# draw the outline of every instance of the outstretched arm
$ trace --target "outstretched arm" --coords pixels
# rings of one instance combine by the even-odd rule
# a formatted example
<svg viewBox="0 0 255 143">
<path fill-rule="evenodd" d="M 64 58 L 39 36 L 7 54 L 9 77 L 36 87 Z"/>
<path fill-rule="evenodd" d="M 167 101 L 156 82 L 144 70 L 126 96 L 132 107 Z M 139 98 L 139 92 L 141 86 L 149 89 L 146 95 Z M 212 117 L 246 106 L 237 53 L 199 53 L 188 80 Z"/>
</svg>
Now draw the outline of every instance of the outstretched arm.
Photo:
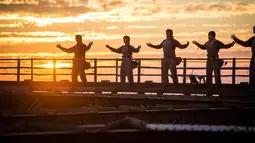
<svg viewBox="0 0 255 143">
<path fill-rule="evenodd" d="M 232 47 L 235 43 L 236 42 L 228 43 L 230 44 L 225 44 L 220 41 L 217 40 L 216 43 L 216 47 L 219 49 L 227 49 Z"/>
<path fill-rule="evenodd" d="M 158 45 L 154 45 L 149 42 L 150 43 L 146 43 L 148 47 L 154 48 L 155 49 L 159 49 L 163 48 L 163 42 L 165 41 L 161 42 L 162 43 Z"/>
<path fill-rule="evenodd" d="M 67 53 L 73 53 L 74 51 L 74 46 L 70 48 L 66 48 L 62 47 L 59 43 L 57 46 L 57 48 L 58 48 L 63 51 Z"/>
<path fill-rule="evenodd" d="M 189 44 L 188 40 L 186 44 L 180 44 L 180 42 L 176 40 L 173 40 L 174 42 L 175 47 L 177 47 L 181 49 L 184 49 L 188 47 L 189 45 Z"/>
<path fill-rule="evenodd" d="M 90 50 L 91 46 L 92 48 L 93 42 L 89 42 L 88 47 L 87 45 L 87 50 Z"/>
<path fill-rule="evenodd" d="M 199 43 L 196 41 L 192 41 L 193 45 L 194 44 L 199 48 L 203 50 L 207 50 L 206 49 L 205 45 L 206 43 L 203 45 Z"/>
<path fill-rule="evenodd" d="M 252 46 L 252 42 L 254 38 L 255 37 L 253 37 L 246 41 L 243 41 L 239 39 L 234 35 L 232 35 L 231 38 L 236 42 L 241 45 L 245 47 L 251 47 Z"/>
<path fill-rule="evenodd" d="M 138 53 L 140 51 L 141 47 L 141 46 L 140 44 L 137 48 L 133 48 L 133 52 L 136 53 Z"/>
<path fill-rule="evenodd" d="M 118 53 L 122 53 L 121 47 L 117 49 L 114 48 L 108 45 L 106 45 L 106 48 L 110 49 L 112 52 Z"/>
</svg>

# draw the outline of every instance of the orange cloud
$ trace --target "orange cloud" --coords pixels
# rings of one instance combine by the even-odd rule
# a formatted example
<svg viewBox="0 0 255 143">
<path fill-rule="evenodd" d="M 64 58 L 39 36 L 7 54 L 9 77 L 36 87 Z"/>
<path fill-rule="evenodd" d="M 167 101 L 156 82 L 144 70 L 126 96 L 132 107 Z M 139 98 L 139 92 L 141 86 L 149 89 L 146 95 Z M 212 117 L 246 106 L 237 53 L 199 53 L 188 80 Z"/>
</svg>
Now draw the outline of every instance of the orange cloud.
<svg viewBox="0 0 255 143">
<path fill-rule="evenodd" d="M 59 37 L 68 36 L 72 36 L 72 34 L 68 34 L 61 32 L 45 31 L 41 32 L 0 32 L 0 37 Z"/>
<path fill-rule="evenodd" d="M 32 4 L 30 5 L 34 4 L 34 5 L 39 3 L 39 0 L 1 0 L 0 3 L 1 4 Z"/>
<path fill-rule="evenodd" d="M 126 27 L 129 29 L 155 29 L 159 27 L 152 25 L 151 25 L 131 25 Z"/>
<path fill-rule="evenodd" d="M 50 25 L 54 23 L 82 23 L 86 21 L 108 21 L 112 22 L 135 21 L 153 21 L 171 18 L 179 19 L 188 18 L 211 18 L 228 17 L 242 15 L 246 14 L 249 15 L 255 15 L 255 2 L 248 2 L 244 3 L 236 2 L 214 2 L 210 3 L 206 2 L 187 3 L 152 1 L 154 2 L 142 1 L 137 1 L 131 0 L 125 3 L 121 1 L 103 2 L 100 0 L 90 0 L 85 2 L 77 0 L 77 4 L 83 6 L 77 6 L 73 1 L 72 3 L 65 1 L 66 2 L 54 1 L 48 1 L 45 3 L 40 2 L 37 4 L 29 4 L 25 6 L 21 4 L 10 4 L 6 5 L 0 4 L 0 11 L 7 14 L 0 16 L 0 20 L 8 19 L 23 20 L 36 23 L 40 26 Z M 112 2 L 113 6 L 110 6 Z"/>
<path fill-rule="evenodd" d="M 191 32 L 193 33 L 187 32 L 180 32 L 182 33 L 177 33 L 173 35 L 183 37 L 188 37 L 201 36 L 207 36 L 207 32 Z"/>
<path fill-rule="evenodd" d="M 3 28 L 7 28 L 20 27 L 24 27 L 23 23 L 21 22 L 13 22 L 15 23 L 5 24 L 0 24 L 0 27 Z"/>
<path fill-rule="evenodd" d="M 196 2 L 161 0 L 128 0 L 124 1 L 120 0 L 110 0 L 106 1 L 100 0 L 7 0 L 0 0 L 0 45 L 3 51 L 26 51 L 25 48 L 29 49 L 28 52 L 45 50 L 54 51 L 51 49 L 38 49 L 30 48 L 40 43 L 40 46 L 49 44 L 55 46 L 54 43 L 59 42 L 74 43 L 74 34 L 80 34 L 84 36 L 84 40 L 98 40 L 96 43 L 99 48 L 106 43 L 114 42 L 119 45 L 124 34 L 129 34 L 134 42 L 143 44 L 153 38 L 151 42 L 160 43 L 165 37 L 165 32 L 166 28 L 172 28 L 177 39 L 184 43 L 186 40 L 190 41 L 194 39 L 203 42 L 207 40 L 207 32 L 211 29 L 217 31 L 217 37 L 224 42 L 231 42 L 229 35 L 233 33 L 244 40 L 249 38 L 253 33 L 251 32 L 255 13 L 255 1 L 236 2 L 222 2 L 218 1 L 214 2 Z M 243 20 L 234 21 L 235 16 L 240 16 Z M 233 48 L 238 52 L 239 48 Z M 11 44 L 15 42 L 19 44 Z M 106 49 L 99 49 L 103 51 Z"/>
<path fill-rule="evenodd" d="M 105 40 L 122 39 L 123 35 L 117 34 L 110 34 L 94 32 L 93 30 L 91 31 L 83 31 L 71 33 L 57 32 L 50 31 L 38 32 L 0 32 L 0 43 L 10 43 L 8 42 L 17 43 L 28 43 L 47 42 L 57 42 L 74 41 L 74 36 L 77 34 L 79 34 L 83 35 L 83 39 L 86 40 Z M 163 37 L 163 35 L 159 34 L 132 34 L 128 35 L 131 36 L 133 38 L 142 38 L 159 37 Z"/>
<path fill-rule="evenodd" d="M 214 28 L 230 28 L 234 26 L 230 24 L 229 24 L 202 24 L 203 27 Z"/>
<path fill-rule="evenodd" d="M 119 28 L 118 26 L 108 26 L 110 27 L 106 27 L 105 29 L 110 30 L 120 29 Z"/>
</svg>

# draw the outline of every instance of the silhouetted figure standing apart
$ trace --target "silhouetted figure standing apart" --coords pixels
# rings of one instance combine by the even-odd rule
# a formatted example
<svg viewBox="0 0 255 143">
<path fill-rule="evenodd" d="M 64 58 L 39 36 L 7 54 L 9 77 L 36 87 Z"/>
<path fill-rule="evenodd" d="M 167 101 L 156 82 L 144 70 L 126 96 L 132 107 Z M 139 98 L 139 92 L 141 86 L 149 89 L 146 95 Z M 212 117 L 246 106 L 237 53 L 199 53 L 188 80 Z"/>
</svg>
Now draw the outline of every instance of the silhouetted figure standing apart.
<svg viewBox="0 0 255 143">
<path fill-rule="evenodd" d="M 214 70 L 215 80 L 216 85 L 218 88 L 221 84 L 221 74 L 220 70 L 221 66 L 219 57 L 218 52 L 219 54 L 220 49 L 227 49 L 232 47 L 235 43 L 236 42 L 233 42 L 229 44 L 226 45 L 221 42 L 222 41 L 216 40 L 216 34 L 214 31 L 210 31 L 208 34 L 208 37 L 209 41 L 208 41 L 203 45 L 202 45 L 195 41 L 193 41 L 193 44 L 197 45 L 200 49 L 205 50 L 207 50 L 207 55 L 206 72 L 206 84 L 209 86 L 213 85 L 212 84 L 212 73 Z"/>
<path fill-rule="evenodd" d="M 94 42 L 90 42 L 88 46 L 84 44 L 83 44 L 82 40 L 82 36 L 80 35 L 76 35 L 76 37 L 75 37 L 77 44 L 70 48 L 66 48 L 62 47 L 59 43 L 57 46 L 58 48 L 67 53 L 74 53 L 73 65 L 72 70 L 72 87 L 70 91 L 73 92 L 75 89 L 76 85 L 78 81 L 77 78 L 78 74 L 80 74 L 80 77 L 84 85 L 87 81 L 84 68 L 85 64 L 85 57 L 86 51 L 88 51 L 91 47 L 93 43 Z"/>
<path fill-rule="evenodd" d="M 121 72 L 120 70 L 121 82 L 122 84 L 125 83 L 125 79 L 127 75 L 130 87 L 134 87 L 133 73 L 132 64 L 132 54 L 134 53 L 138 53 L 140 50 L 141 46 L 139 44 L 138 48 L 134 48 L 131 44 L 130 46 L 130 37 L 128 36 L 124 36 L 123 39 L 125 45 L 124 45 L 117 49 L 110 47 L 112 46 L 106 45 L 106 49 L 107 48 L 116 53 L 121 53 L 122 55 Z"/>
<path fill-rule="evenodd" d="M 176 47 L 181 48 L 179 49 L 184 49 L 188 47 L 189 43 L 188 41 L 187 44 L 181 45 L 180 42 L 175 39 L 174 39 L 173 35 L 173 31 L 171 29 L 167 29 L 166 32 L 166 39 L 161 42 L 162 43 L 158 45 L 154 45 L 150 43 L 147 43 L 147 46 L 155 49 L 159 49 L 163 48 L 163 53 L 164 57 L 163 64 L 163 82 L 165 86 L 169 83 L 168 74 L 169 68 L 171 72 L 171 77 L 173 81 L 174 84 L 178 84 L 177 70 L 176 67 L 176 59 L 175 61 L 176 56 L 175 51 Z"/>
<path fill-rule="evenodd" d="M 245 47 L 251 47 L 252 55 L 251 62 L 250 60 L 249 75 L 249 79 L 250 85 L 255 86 L 255 35 L 245 42 L 239 39 L 234 35 L 232 35 L 231 38 L 239 44 Z M 255 34 L 255 25 L 253 28 L 253 33 Z"/>
</svg>

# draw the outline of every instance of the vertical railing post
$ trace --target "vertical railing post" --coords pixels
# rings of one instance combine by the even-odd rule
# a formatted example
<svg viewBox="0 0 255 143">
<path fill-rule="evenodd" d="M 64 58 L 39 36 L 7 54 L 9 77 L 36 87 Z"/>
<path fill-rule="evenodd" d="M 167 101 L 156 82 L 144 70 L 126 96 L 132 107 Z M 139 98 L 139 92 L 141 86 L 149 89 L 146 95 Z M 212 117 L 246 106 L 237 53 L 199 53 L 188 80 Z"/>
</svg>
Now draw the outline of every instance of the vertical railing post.
<svg viewBox="0 0 255 143">
<path fill-rule="evenodd" d="M 163 58 L 161 58 L 161 81 L 162 85 L 164 81 L 163 80 L 163 74 L 164 76 L 163 69 L 163 65 L 164 67 L 163 61 L 164 63 Z"/>
<path fill-rule="evenodd" d="M 53 81 L 56 82 L 56 59 L 54 59 L 53 62 Z"/>
<path fill-rule="evenodd" d="M 96 84 L 97 80 L 97 59 L 94 59 L 94 81 Z"/>
<path fill-rule="evenodd" d="M 187 66 L 187 61 L 184 57 L 183 62 L 184 62 L 183 65 L 183 83 L 186 84 L 186 76 L 187 70 L 186 72 Z"/>
<path fill-rule="evenodd" d="M 232 63 L 232 84 L 235 85 L 236 81 L 235 82 L 236 70 L 236 58 L 233 58 Z"/>
<path fill-rule="evenodd" d="M 116 80 L 115 78 L 116 84 L 118 81 L 118 58 L 116 58 L 116 78 L 115 76 Z"/>
<path fill-rule="evenodd" d="M 31 57 L 31 68 L 30 66 L 31 70 L 30 68 L 31 72 L 31 81 L 33 81 L 33 59 Z"/>
<path fill-rule="evenodd" d="M 141 60 L 138 60 L 138 73 L 137 82 L 140 83 L 141 81 Z"/>
<path fill-rule="evenodd" d="M 20 81 L 20 59 L 18 59 L 17 62 L 17 81 Z"/>
</svg>

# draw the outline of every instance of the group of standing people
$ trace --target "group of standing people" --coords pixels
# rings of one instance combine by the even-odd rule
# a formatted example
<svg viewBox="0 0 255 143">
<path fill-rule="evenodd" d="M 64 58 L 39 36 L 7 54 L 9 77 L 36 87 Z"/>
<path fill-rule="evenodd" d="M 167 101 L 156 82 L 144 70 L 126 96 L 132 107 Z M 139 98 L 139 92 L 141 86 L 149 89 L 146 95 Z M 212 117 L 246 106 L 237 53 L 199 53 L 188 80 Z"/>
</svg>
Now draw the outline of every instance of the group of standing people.
<svg viewBox="0 0 255 143">
<path fill-rule="evenodd" d="M 208 40 L 205 44 L 201 44 L 196 41 L 191 42 L 199 48 L 207 51 L 206 76 L 206 84 L 210 86 L 212 83 L 212 74 L 214 71 L 215 78 L 215 82 L 217 87 L 221 85 L 221 74 L 220 70 L 221 66 L 218 52 L 219 53 L 220 49 L 227 49 L 232 47 L 236 43 L 237 43 L 245 47 L 251 47 L 252 51 L 252 56 L 250 64 L 250 75 L 249 77 L 250 85 L 255 85 L 255 36 L 251 37 L 249 40 L 245 41 L 240 40 L 234 35 L 231 36 L 233 43 L 225 44 L 220 41 L 216 39 L 216 34 L 213 30 L 208 33 Z M 176 66 L 177 66 L 176 56 L 175 52 L 176 48 L 184 49 L 189 46 L 189 42 L 182 44 L 174 38 L 173 34 L 173 30 L 167 28 L 166 33 L 166 39 L 162 41 L 159 45 L 154 45 L 150 43 L 146 43 L 148 47 L 155 49 L 159 49 L 163 48 L 163 82 L 166 86 L 169 82 L 168 76 L 169 78 L 168 72 L 170 69 L 172 80 L 174 84 L 178 84 L 178 79 Z M 65 48 L 58 44 L 57 47 L 63 51 L 69 53 L 74 53 L 73 65 L 72 72 L 72 85 L 71 91 L 74 91 L 77 83 L 77 77 L 79 73 L 81 78 L 81 79 L 84 84 L 87 82 L 84 69 L 85 58 L 86 52 L 90 49 L 94 42 L 91 42 L 87 45 L 82 43 L 82 35 L 76 35 L 75 39 L 76 39 L 77 44 L 70 48 Z M 124 36 L 123 39 L 124 45 L 118 48 L 114 48 L 108 45 L 105 47 L 113 52 L 122 54 L 121 72 L 120 73 L 121 79 L 121 83 L 125 83 L 125 79 L 127 75 L 130 87 L 134 87 L 133 73 L 132 62 L 132 54 L 140 52 L 141 44 L 136 48 L 130 44 L 130 36 Z M 255 25 L 253 28 L 253 32 L 255 35 Z"/>
</svg>

